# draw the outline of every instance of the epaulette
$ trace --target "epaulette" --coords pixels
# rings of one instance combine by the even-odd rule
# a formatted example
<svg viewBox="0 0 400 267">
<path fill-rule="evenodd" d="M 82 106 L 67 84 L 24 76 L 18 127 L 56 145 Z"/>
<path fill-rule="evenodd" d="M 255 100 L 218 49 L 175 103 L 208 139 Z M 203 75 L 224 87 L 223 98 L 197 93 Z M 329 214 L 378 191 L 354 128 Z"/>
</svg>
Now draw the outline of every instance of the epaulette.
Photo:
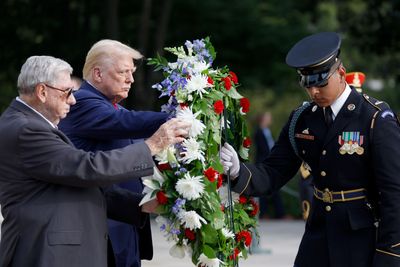
<svg viewBox="0 0 400 267">
<path fill-rule="evenodd" d="M 371 121 L 370 130 L 370 139 L 372 143 L 373 138 L 373 134 L 375 122 L 377 116 L 380 112 L 380 117 L 384 118 L 388 116 L 392 117 L 396 119 L 399 125 L 400 125 L 400 121 L 398 117 L 394 114 L 389 105 L 385 102 L 376 99 L 365 94 L 363 94 L 364 99 L 377 110 L 374 114 Z"/>
<path fill-rule="evenodd" d="M 303 111 L 305 110 L 311 105 L 310 102 L 303 102 L 303 104 L 297 108 L 294 112 L 290 122 L 289 125 L 289 130 L 288 134 L 289 136 L 289 140 L 296 155 L 297 156 L 300 158 L 296 144 L 295 139 L 295 127 L 298 120 Z"/>
<path fill-rule="evenodd" d="M 363 94 L 364 99 L 371 105 L 380 111 L 387 110 L 391 109 L 390 108 L 390 107 L 387 103 L 376 99 L 365 94 Z"/>
</svg>

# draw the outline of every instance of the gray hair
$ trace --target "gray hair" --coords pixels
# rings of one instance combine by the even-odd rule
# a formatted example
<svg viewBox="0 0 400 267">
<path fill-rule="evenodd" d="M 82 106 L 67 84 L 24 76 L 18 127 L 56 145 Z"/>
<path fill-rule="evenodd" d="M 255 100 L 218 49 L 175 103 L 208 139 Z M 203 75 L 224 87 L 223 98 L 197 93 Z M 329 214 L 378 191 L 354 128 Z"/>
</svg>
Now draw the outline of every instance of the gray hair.
<svg viewBox="0 0 400 267">
<path fill-rule="evenodd" d="M 21 68 L 20 73 L 18 77 L 17 87 L 20 94 L 29 94 L 33 93 L 36 85 L 40 83 L 48 83 L 52 84 L 57 81 L 59 73 L 65 71 L 69 72 L 71 74 L 73 70 L 69 63 L 61 59 L 50 56 L 30 56 L 26 61 Z"/>
<path fill-rule="evenodd" d="M 90 76 L 91 70 L 97 66 L 102 65 L 109 64 L 113 62 L 117 58 L 123 56 L 127 56 L 133 59 L 133 60 L 137 60 L 143 58 L 143 55 L 138 51 L 118 41 L 114 40 L 107 39 L 103 39 L 94 44 L 89 51 L 86 57 L 85 63 L 83 69 L 83 78 L 87 80 Z"/>
</svg>

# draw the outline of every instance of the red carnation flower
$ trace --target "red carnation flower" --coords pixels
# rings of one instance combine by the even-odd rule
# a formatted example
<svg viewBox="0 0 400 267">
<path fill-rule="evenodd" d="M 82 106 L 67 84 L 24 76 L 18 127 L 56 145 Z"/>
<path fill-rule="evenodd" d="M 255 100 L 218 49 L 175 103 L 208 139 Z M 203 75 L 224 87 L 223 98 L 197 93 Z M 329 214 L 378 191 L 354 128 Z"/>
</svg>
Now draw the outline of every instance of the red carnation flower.
<svg viewBox="0 0 400 267">
<path fill-rule="evenodd" d="M 250 216 L 254 217 L 255 216 L 256 216 L 259 211 L 259 205 L 252 199 L 250 199 L 250 202 L 253 208 L 254 209 L 250 212 Z"/>
<path fill-rule="evenodd" d="M 247 198 L 245 196 L 241 195 L 239 198 L 239 203 L 244 204 L 247 202 Z"/>
<path fill-rule="evenodd" d="M 217 184 L 217 188 L 220 188 L 222 186 L 223 180 L 223 174 L 219 174 Z"/>
<path fill-rule="evenodd" d="M 207 82 L 212 85 L 214 84 L 214 83 L 213 79 L 209 76 L 208 75 Z"/>
<path fill-rule="evenodd" d="M 242 108 L 242 112 L 246 113 L 249 112 L 250 102 L 248 99 L 249 98 L 244 98 L 246 97 L 240 99 L 240 105 Z"/>
<path fill-rule="evenodd" d="M 165 192 L 161 191 L 158 191 L 156 195 L 157 200 L 159 203 L 165 205 L 163 204 L 167 204 L 168 200 L 167 196 L 166 196 Z"/>
<path fill-rule="evenodd" d="M 230 90 L 232 86 L 231 79 L 228 77 L 226 77 L 222 79 L 224 82 L 224 87 L 227 88 L 225 89 L 229 91 Z"/>
<path fill-rule="evenodd" d="M 243 141 L 243 147 L 248 148 L 251 146 L 252 142 L 250 138 L 248 137 L 246 137 Z"/>
<path fill-rule="evenodd" d="M 248 248 L 250 245 L 252 240 L 251 233 L 248 231 L 243 230 L 236 234 L 236 240 L 239 242 L 244 241 L 245 244 Z"/>
<path fill-rule="evenodd" d="M 158 169 L 162 171 L 166 170 L 170 170 L 171 169 L 171 165 L 170 167 L 169 163 L 161 163 L 163 164 L 158 164 Z"/>
<path fill-rule="evenodd" d="M 237 248 L 235 248 L 233 254 L 228 257 L 232 260 L 235 260 L 239 254 L 240 252 L 241 251 Z"/>
<path fill-rule="evenodd" d="M 230 71 L 229 74 L 229 75 L 231 79 L 234 83 L 234 84 L 238 84 L 238 78 L 236 74 L 234 72 Z"/>
<path fill-rule="evenodd" d="M 224 105 L 222 100 L 217 100 L 214 104 L 214 110 L 217 114 L 221 114 L 224 109 Z"/>
<path fill-rule="evenodd" d="M 179 103 L 179 104 L 182 110 L 183 109 L 184 109 L 188 107 L 188 104 L 186 103 Z"/>
<path fill-rule="evenodd" d="M 214 182 L 217 178 L 218 179 L 219 174 L 216 170 L 211 167 L 209 168 L 208 169 L 204 171 L 204 174 L 210 182 Z"/>
<path fill-rule="evenodd" d="M 196 236 L 195 232 L 187 228 L 185 230 L 185 236 L 190 240 L 195 240 Z"/>
</svg>

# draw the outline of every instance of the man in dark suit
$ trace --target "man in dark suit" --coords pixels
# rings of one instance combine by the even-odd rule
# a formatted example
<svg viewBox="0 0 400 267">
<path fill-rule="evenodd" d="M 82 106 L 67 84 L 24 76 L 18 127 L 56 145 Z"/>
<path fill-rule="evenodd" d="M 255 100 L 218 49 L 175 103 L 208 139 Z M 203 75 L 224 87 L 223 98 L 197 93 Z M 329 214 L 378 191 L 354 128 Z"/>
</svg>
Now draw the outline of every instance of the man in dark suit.
<svg viewBox="0 0 400 267">
<path fill-rule="evenodd" d="M 105 199 L 100 187 L 153 174 L 153 155 L 160 152 L 171 144 L 183 141 L 182 135 L 187 135 L 189 124 L 178 120 L 171 120 L 160 127 L 155 134 L 145 141 L 136 143 L 121 149 L 94 153 L 76 149 L 67 137 L 57 129 L 57 123 L 69 113 L 70 106 L 75 104 L 70 75 L 73 69 L 65 61 L 48 56 L 34 56 L 27 59 L 22 67 L 18 80 L 19 96 L 10 105 L 0 118 L 0 202 L 4 219 L 1 231 L 0 254 L 0 266 L 29 267 L 47 266 L 56 267 L 86 267 L 90 266 L 107 267 L 107 230 L 106 213 L 115 219 L 138 225 L 148 218 L 141 211 L 153 211 L 156 203 L 140 208 L 136 205 L 130 206 L 130 210 L 111 209 L 112 205 L 106 207 Z M 107 202 L 132 201 L 116 191 L 107 194 Z"/>
<path fill-rule="evenodd" d="M 225 171 L 230 173 L 233 179 L 233 190 L 247 194 L 269 194 L 279 189 L 293 177 L 303 161 L 308 165 L 314 181 L 314 198 L 303 236 L 295 262 L 295 267 L 396 267 L 400 266 L 400 127 L 397 118 L 386 104 L 359 93 L 345 82 L 346 71 L 339 57 L 341 39 L 337 33 L 325 32 L 306 37 L 297 43 L 289 52 L 286 59 L 288 65 L 297 69 L 300 77 L 300 84 L 308 93 L 312 101 L 303 105 L 293 112 L 283 129 L 269 157 L 259 165 L 240 164 L 234 149 L 227 143 L 221 151 L 221 156 Z"/>
<path fill-rule="evenodd" d="M 256 130 L 254 135 L 255 149 L 256 153 L 255 162 L 258 163 L 262 162 L 266 159 L 275 143 L 274 139 L 271 132 L 270 127 L 272 123 L 272 114 L 269 112 L 264 112 L 259 116 L 258 121 L 258 126 Z M 262 196 L 259 197 L 260 212 L 259 217 L 263 218 L 267 216 L 267 202 L 270 201 L 274 209 L 274 218 L 279 219 L 284 218 L 286 214 L 283 201 L 279 191 L 271 195 L 270 197 Z"/>
<path fill-rule="evenodd" d="M 136 69 L 135 62 L 143 57 L 138 51 L 126 45 L 114 40 L 101 40 L 93 45 L 87 55 L 83 70 L 83 77 L 85 81 L 81 84 L 80 90 L 74 93 L 77 103 L 71 109 L 68 115 L 59 125 L 60 129 L 66 134 L 76 147 L 88 151 L 106 151 L 112 149 L 121 148 L 134 143 L 136 139 L 149 137 L 157 130 L 160 125 L 166 121 L 168 114 L 159 112 L 127 110 L 118 103 L 127 98 L 131 86 L 134 81 L 133 75 Z M 109 233 L 115 257 L 117 267 L 140 267 L 142 258 L 151 260 L 153 255 L 152 239 L 149 219 L 140 227 L 109 219 Z M 120 187 L 142 198 L 143 187 L 139 179 L 117 184 Z M 121 203 L 119 209 L 128 209 Z"/>
</svg>

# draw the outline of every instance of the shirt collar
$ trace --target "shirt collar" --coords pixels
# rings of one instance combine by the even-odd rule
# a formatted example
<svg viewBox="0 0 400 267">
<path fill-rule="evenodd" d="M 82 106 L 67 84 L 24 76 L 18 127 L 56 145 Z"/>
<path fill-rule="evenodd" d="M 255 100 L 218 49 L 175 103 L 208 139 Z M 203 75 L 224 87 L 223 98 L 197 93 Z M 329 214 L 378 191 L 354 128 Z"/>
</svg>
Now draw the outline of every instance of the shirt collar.
<svg viewBox="0 0 400 267">
<path fill-rule="evenodd" d="M 40 116 L 52 126 L 52 127 L 57 129 L 57 126 L 55 125 L 51 122 L 39 112 L 29 105 L 19 97 L 16 97 L 16 101 L 17 101 L 23 104 L 32 110 Z"/>
<path fill-rule="evenodd" d="M 343 106 L 349 96 L 351 92 L 351 89 L 347 83 L 346 84 L 345 90 L 342 93 L 331 105 L 331 107 L 333 115 L 333 119 L 335 119 L 340 110 Z"/>
</svg>

